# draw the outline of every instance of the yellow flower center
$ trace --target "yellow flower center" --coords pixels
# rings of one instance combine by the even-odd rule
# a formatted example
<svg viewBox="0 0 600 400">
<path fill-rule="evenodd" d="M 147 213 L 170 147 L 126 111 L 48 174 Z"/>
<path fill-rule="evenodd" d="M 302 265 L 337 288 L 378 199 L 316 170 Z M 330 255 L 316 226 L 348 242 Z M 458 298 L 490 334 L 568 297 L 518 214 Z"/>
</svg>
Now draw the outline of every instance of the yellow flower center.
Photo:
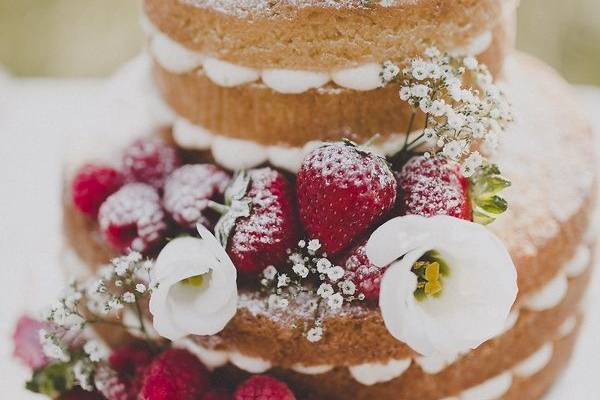
<svg viewBox="0 0 600 400">
<path fill-rule="evenodd" d="M 441 258 L 438 252 L 433 250 L 424 254 L 419 260 L 415 262 L 411 270 L 417 277 L 417 287 L 414 293 L 415 297 L 419 300 L 423 300 L 429 297 L 436 297 L 442 294 L 443 288 L 443 277 L 447 276 L 449 272 L 448 265 Z"/>
<path fill-rule="evenodd" d="M 197 276 L 192 276 L 188 278 L 184 279 L 179 282 L 180 284 L 192 286 L 196 287 L 200 287 L 203 285 L 204 281 L 204 275 L 195 275 Z"/>
</svg>

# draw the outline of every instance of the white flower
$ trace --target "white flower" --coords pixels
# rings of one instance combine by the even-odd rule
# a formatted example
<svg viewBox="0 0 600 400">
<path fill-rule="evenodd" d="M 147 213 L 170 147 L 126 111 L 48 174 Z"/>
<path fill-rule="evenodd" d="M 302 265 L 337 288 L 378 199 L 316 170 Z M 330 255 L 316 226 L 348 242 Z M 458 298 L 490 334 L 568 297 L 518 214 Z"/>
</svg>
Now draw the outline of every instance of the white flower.
<svg viewBox="0 0 600 400">
<path fill-rule="evenodd" d="M 146 292 L 146 286 L 143 284 L 139 283 L 138 285 L 137 283 L 135 288 L 138 293 L 142 294 Z"/>
<path fill-rule="evenodd" d="M 91 341 L 86 342 L 83 348 L 84 351 L 89 357 L 92 362 L 98 362 L 106 356 L 106 351 L 101 347 L 99 343 L 93 340 L 89 340 Z"/>
<path fill-rule="evenodd" d="M 478 66 L 478 62 L 474 57 L 470 56 L 463 59 L 463 64 L 465 67 L 466 68 L 470 70 L 474 70 Z"/>
<path fill-rule="evenodd" d="M 321 245 L 318 239 L 313 239 L 308 242 L 307 249 L 310 252 L 308 253 L 315 254 L 321 247 Z"/>
<path fill-rule="evenodd" d="M 334 292 L 333 288 L 330 284 L 322 283 L 319 287 L 317 291 L 318 295 L 325 299 L 331 296 Z"/>
<path fill-rule="evenodd" d="M 134 294 L 131 292 L 127 292 L 122 295 L 122 300 L 126 303 L 130 304 L 134 303 L 136 299 Z"/>
<path fill-rule="evenodd" d="M 427 86 L 422 84 L 416 84 L 411 87 L 411 94 L 416 97 L 422 98 L 427 97 L 430 90 L 431 89 Z"/>
<path fill-rule="evenodd" d="M 449 158 L 454 160 L 458 159 L 464 150 L 467 144 L 465 140 L 454 140 L 444 145 L 443 150 L 443 155 Z"/>
<path fill-rule="evenodd" d="M 335 282 L 342 278 L 344 276 L 345 272 L 344 268 L 343 268 L 339 266 L 335 266 L 330 268 L 329 268 L 326 273 L 327 273 L 327 277 L 332 281 Z"/>
<path fill-rule="evenodd" d="M 349 295 L 354 295 L 356 288 L 355 284 L 351 281 L 349 280 L 345 280 L 347 281 L 344 281 L 339 284 L 340 288 L 344 294 Z"/>
<path fill-rule="evenodd" d="M 307 335 L 307 340 L 314 343 L 319 341 L 322 339 L 323 331 L 323 330 L 319 325 L 308 330 Z"/>
<path fill-rule="evenodd" d="M 483 163 L 483 158 L 479 152 L 475 151 L 468 156 L 466 160 L 462 163 L 461 168 L 461 173 L 466 177 L 471 177 L 474 173 Z"/>
<path fill-rule="evenodd" d="M 189 237 L 177 238 L 168 243 L 160 253 L 152 271 L 153 282 L 158 283 L 158 288 L 153 291 L 150 300 L 150 311 L 153 315 L 154 328 L 162 336 L 171 340 L 176 340 L 190 334 L 201 335 L 211 335 L 220 332 L 236 313 L 238 296 L 236 280 L 237 274 L 235 267 L 224 249 L 207 229 L 198 224 L 197 229 L 202 239 Z"/>
<path fill-rule="evenodd" d="M 343 304 L 343 296 L 339 293 L 335 293 L 327 298 L 327 303 L 330 308 L 335 311 L 341 308 Z"/>
<path fill-rule="evenodd" d="M 404 86 L 400 88 L 399 95 L 402 101 L 407 101 L 411 96 L 411 91 L 410 87 Z"/>
<path fill-rule="evenodd" d="M 270 265 L 272 266 L 267 266 L 263 271 L 263 276 L 268 280 L 273 280 L 277 274 L 277 270 L 274 266 Z"/>
<path fill-rule="evenodd" d="M 286 274 L 281 274 L 278 278 L 277 288 L 278 287 L 284 287 L 289 285 L 290 279 Z"/>
<path fill-rule="evenodd" d="M 498 238 L 481 225 L 446 216 L 437 216 L 429 218 L 418 216 L 406 216 L 392 219 L 377 229 L 370 238 L 366 248 L 367 256 L 376 265 L 382 266 L 391 265 L 382 277 L 379 303 L 385 324 L 390 334 L 425 356 L 436 354 L 454 354 L 475 348 L 484 342 L 502 333 L 508 316 L 517 294 L 516 270 L 509 254 Z M 439 296 L 417 300 L 414 294 L 417 287 L 417 277 L 410 269 L 427 251 L 436 250 L 449 267 L 449 274 L 442 277 L 442 290 Z"/>
<path fill-rule="evenodd" d="M 305 265 L 301 264 L 294 264 L 293 268 L 292 268 L 294 272 L 298 275 L 303 278 L 305 278 L 308 276 L 309 272 L 309 270 Z"/>
<path fill-rule="evenodd" d="M 319 273 L 326 274 L 331 266 L 332 266 L 331 262 L 327 259 L 326 258 L 322 258 L 318 260 L 316 264 L 317 268 L 317 270 Z"/>
</svg>

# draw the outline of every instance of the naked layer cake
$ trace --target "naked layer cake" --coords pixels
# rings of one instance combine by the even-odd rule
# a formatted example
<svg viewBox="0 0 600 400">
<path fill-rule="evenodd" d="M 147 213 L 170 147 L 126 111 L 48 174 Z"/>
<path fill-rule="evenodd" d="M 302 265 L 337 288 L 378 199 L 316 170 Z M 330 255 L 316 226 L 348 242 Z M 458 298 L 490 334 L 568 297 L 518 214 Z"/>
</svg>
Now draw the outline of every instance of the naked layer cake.
<svg viewBox="0 0 600 400">
<path fill-rule="evenodd" d="M 592 221 L 596 191 L 591 132 L 565 82 L 543 63 L 513 50 L 515 2 L 498 0 L 395 0 L 375 2 L 360 0 L 146 0 L 142 21 L 159 99 L 152 102 L 170 121 L 107 157 L 92 158 L 67 169 L 64 198 L 65 268 L 92 283 L 74 285 L 49 313 L 41 336 L 43 347 L 59 360 L 38 364 L 31 388 L 45 394 L 50 379 L 55 397 L 87 394 L 110 400 L 211 399 L 260 400 L 327 399 L 481 400 L 542 398 L 569 360 L 582 318 L 580 303 L 590 277 L 595 237 Z M 80 343 L 68 333 L 89 326 L 114 351 L 104 362 L 94 341 Z M 61 391 L 48 374 L 57 365 L 72 373 Z"/>
</svg>

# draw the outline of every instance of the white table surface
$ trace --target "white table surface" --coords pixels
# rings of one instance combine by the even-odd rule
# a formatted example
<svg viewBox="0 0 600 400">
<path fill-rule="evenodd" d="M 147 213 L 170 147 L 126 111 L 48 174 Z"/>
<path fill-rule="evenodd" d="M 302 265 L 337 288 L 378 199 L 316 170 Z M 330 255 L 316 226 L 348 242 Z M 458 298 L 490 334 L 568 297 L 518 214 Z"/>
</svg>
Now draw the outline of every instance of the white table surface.
<svg viewBox="0 0 600 400">
<path fill-rule="evenodd" d="M 24 311 L 35 313 L 54 299 L 64 282 L 57 265 L 61 243 L 60 222 L 60 200 L 61 174 L 64 156 L 63 149 L 69 146 L 74 137 L 123 136 L 144 130 L 150 125 L 151 115 L 143 104 L 147 93 L 145 61 L 140 59 L 125 67 L 109 80 L 10 80 L 0 72 L 0 257 L 2 261 L 0 287 L 0 399 L 26 400 L 43 398 L 24 391 L 23 386 L 28 372 L 11 358 L 12 345 L 10 337 L 15 319 Z M 595 275 L 584 305 L 589 310 L 578 345 L 570 366 L 562 376 L 548 396 L 547 400 L 600 400 L 600 313 L 589 305 L 600 305 L 600 275 Z M 600 89 L 577 88 L 582 100 L 596 126 L 600 127 Z"/>
</svg>

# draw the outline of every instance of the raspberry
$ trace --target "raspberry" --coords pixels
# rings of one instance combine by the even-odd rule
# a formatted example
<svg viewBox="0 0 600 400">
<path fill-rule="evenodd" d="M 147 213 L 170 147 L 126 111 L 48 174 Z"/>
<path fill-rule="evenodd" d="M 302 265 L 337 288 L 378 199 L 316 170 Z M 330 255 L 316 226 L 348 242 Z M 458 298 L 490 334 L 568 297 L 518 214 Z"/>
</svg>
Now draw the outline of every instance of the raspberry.
<svg viewBox="0 0 600 400">
<path fill-rule="evenodd" d="M 401 213 L 406 214 L 420 215 L 428 217 L 443 214 L 467 220 L 472 220 L 472 212 L 468 192 L 468 179 L 461 175 L 459 164 L 441 157 L 430 157 L 418 156 L 412 158 L 403 168 L 398 175 L 398 182 L 402 192 L 402 196 L 400 204 Z"/>
<path fill-rule="evenodd" d="M 14 347 L 13 356 L 20 360 L 31 369 L 37 369 L 46 365 L 48 361 L 44 353 L 43 348 L 40 342 L 39 331 L 42 329 L 49 329 L 49 324 L 34 319 L 25 315 L 20 317 L 17 323 L 12 337 Z"/>
<path fill-rule="evenodd" d="M 346 272 L 344 279 L 349 280 L 354 283 L 356 292 L 355 296 L 362 293 L 367 300 L 378 301 L 379 297 L 381 279 L 385 271 L 385 268 L 381 268 L 371 263 L 366 254 L 366 246 L 367 240 L 364 240 L 354 247 L 342 262 L 341 265 L 345 268 Z"/>
<path fill-rule="evenodd" d="M 146 252 L 150 250 L 160 243 L 167 231 L 167 225 L 165 221 L 165 214 L 162 209 L 158 192 L 150 186 L 140 183 L 132 183 L 124 186 L 105 201 L 100 208 L 98 218 L 101 232 L 108 243 L 117 251 L 124 252 L 130 248 L 135 251 Z"/>
<path fill-rule="evenodd" d="M 140 396 L 140 400 L 198 400 L 207 392 L 209 385 L 209 377 L 208 372 L 205 367 L 198 359 L 198 358 L 186 350 L 173 348 L 164 351 L 151 363 L 146 372 Z"/>
<path fill-rule="evenodd" d="M 227 173 L 214 165 L 208 164 L 198 164 L 196 165 L 186 165 L 173 172 L 166 180 L 164 190 L 163 203 L 166 210 L 178 224 L 187 228 L 194 228 L 198 222 L 209 228 L 213 226 L 215 214 L 208 206 L 210 200 L 222 202 L 223 194 L 231 179 Z"/>
<path fill-rule="evenodd" d="M 264 168 L 248 171 L 251 181 L 249 190 L 246 196 L 251 202 L 251 212 L 249 216 L 238 218 L 227 244 L 227 251 L 237 269 L 244 272 L 253 273 L 259 272 L 270 265 L 277 265 L 285 261 L 287 257 L 286 251 L 295 244 L 298 236 L 296 211 L 292 193 L 292 189 L 284 175 L 270 168 Z"/>
<path fill-rule="evenodd" d="M 108 360 L 108 366 L 112 369 L 111 373 L 106 371 L 103 380 L 99 375 L 97 381 L 103 381 L 99 388 L 107 400 L 137 400 L 142 385 L 143 375 L 147 367 L 152 360 L 153 354 L 144 343 L 134 343 L 117 349 L 112 352 Z"/>
<path fill-rule="evenodd" d="M 286 384 L 272 377 L 264 375 L 256 375 L 251 377 L 240 385 L 237 389 L 234 395 L 234 400 L 295 400 L 296 397 Z"/>
<path fill-rule="evenodd" d="M 318 239 L 327 255 L 339 254 L 384 217 L 393 208 L 396 198 L 397 186 L 395 178 L 384 159 L 350 144 L 339 142 L 325 145 L 314 150 L 304 160 L 297 178 L 297 189 L 300 217 L 311 239 Z"/>
<path fill-rule="evenodd" d="M 176 149 L 168 144 L 160 138 L 153 137 L 138 139 L 125 149 L 123 156 L 123 166 L 126 176 L 131 180 L 146 183 L 157 189 L 161 189 L 167 177 L 179 166 L 181 162 Z"/>
<path fill-rule="evenodd" d="M 110 167 L 88 164 L 79 169 L 71 185 L 71 191 L 72 201 L 76 208 L 82 213 L 92 217 L 96 216 L 101 205 L 105 201 L 107 197 L 118 190 L 124 184 L 124 177 L 120 172 Z"/>
</svg>

